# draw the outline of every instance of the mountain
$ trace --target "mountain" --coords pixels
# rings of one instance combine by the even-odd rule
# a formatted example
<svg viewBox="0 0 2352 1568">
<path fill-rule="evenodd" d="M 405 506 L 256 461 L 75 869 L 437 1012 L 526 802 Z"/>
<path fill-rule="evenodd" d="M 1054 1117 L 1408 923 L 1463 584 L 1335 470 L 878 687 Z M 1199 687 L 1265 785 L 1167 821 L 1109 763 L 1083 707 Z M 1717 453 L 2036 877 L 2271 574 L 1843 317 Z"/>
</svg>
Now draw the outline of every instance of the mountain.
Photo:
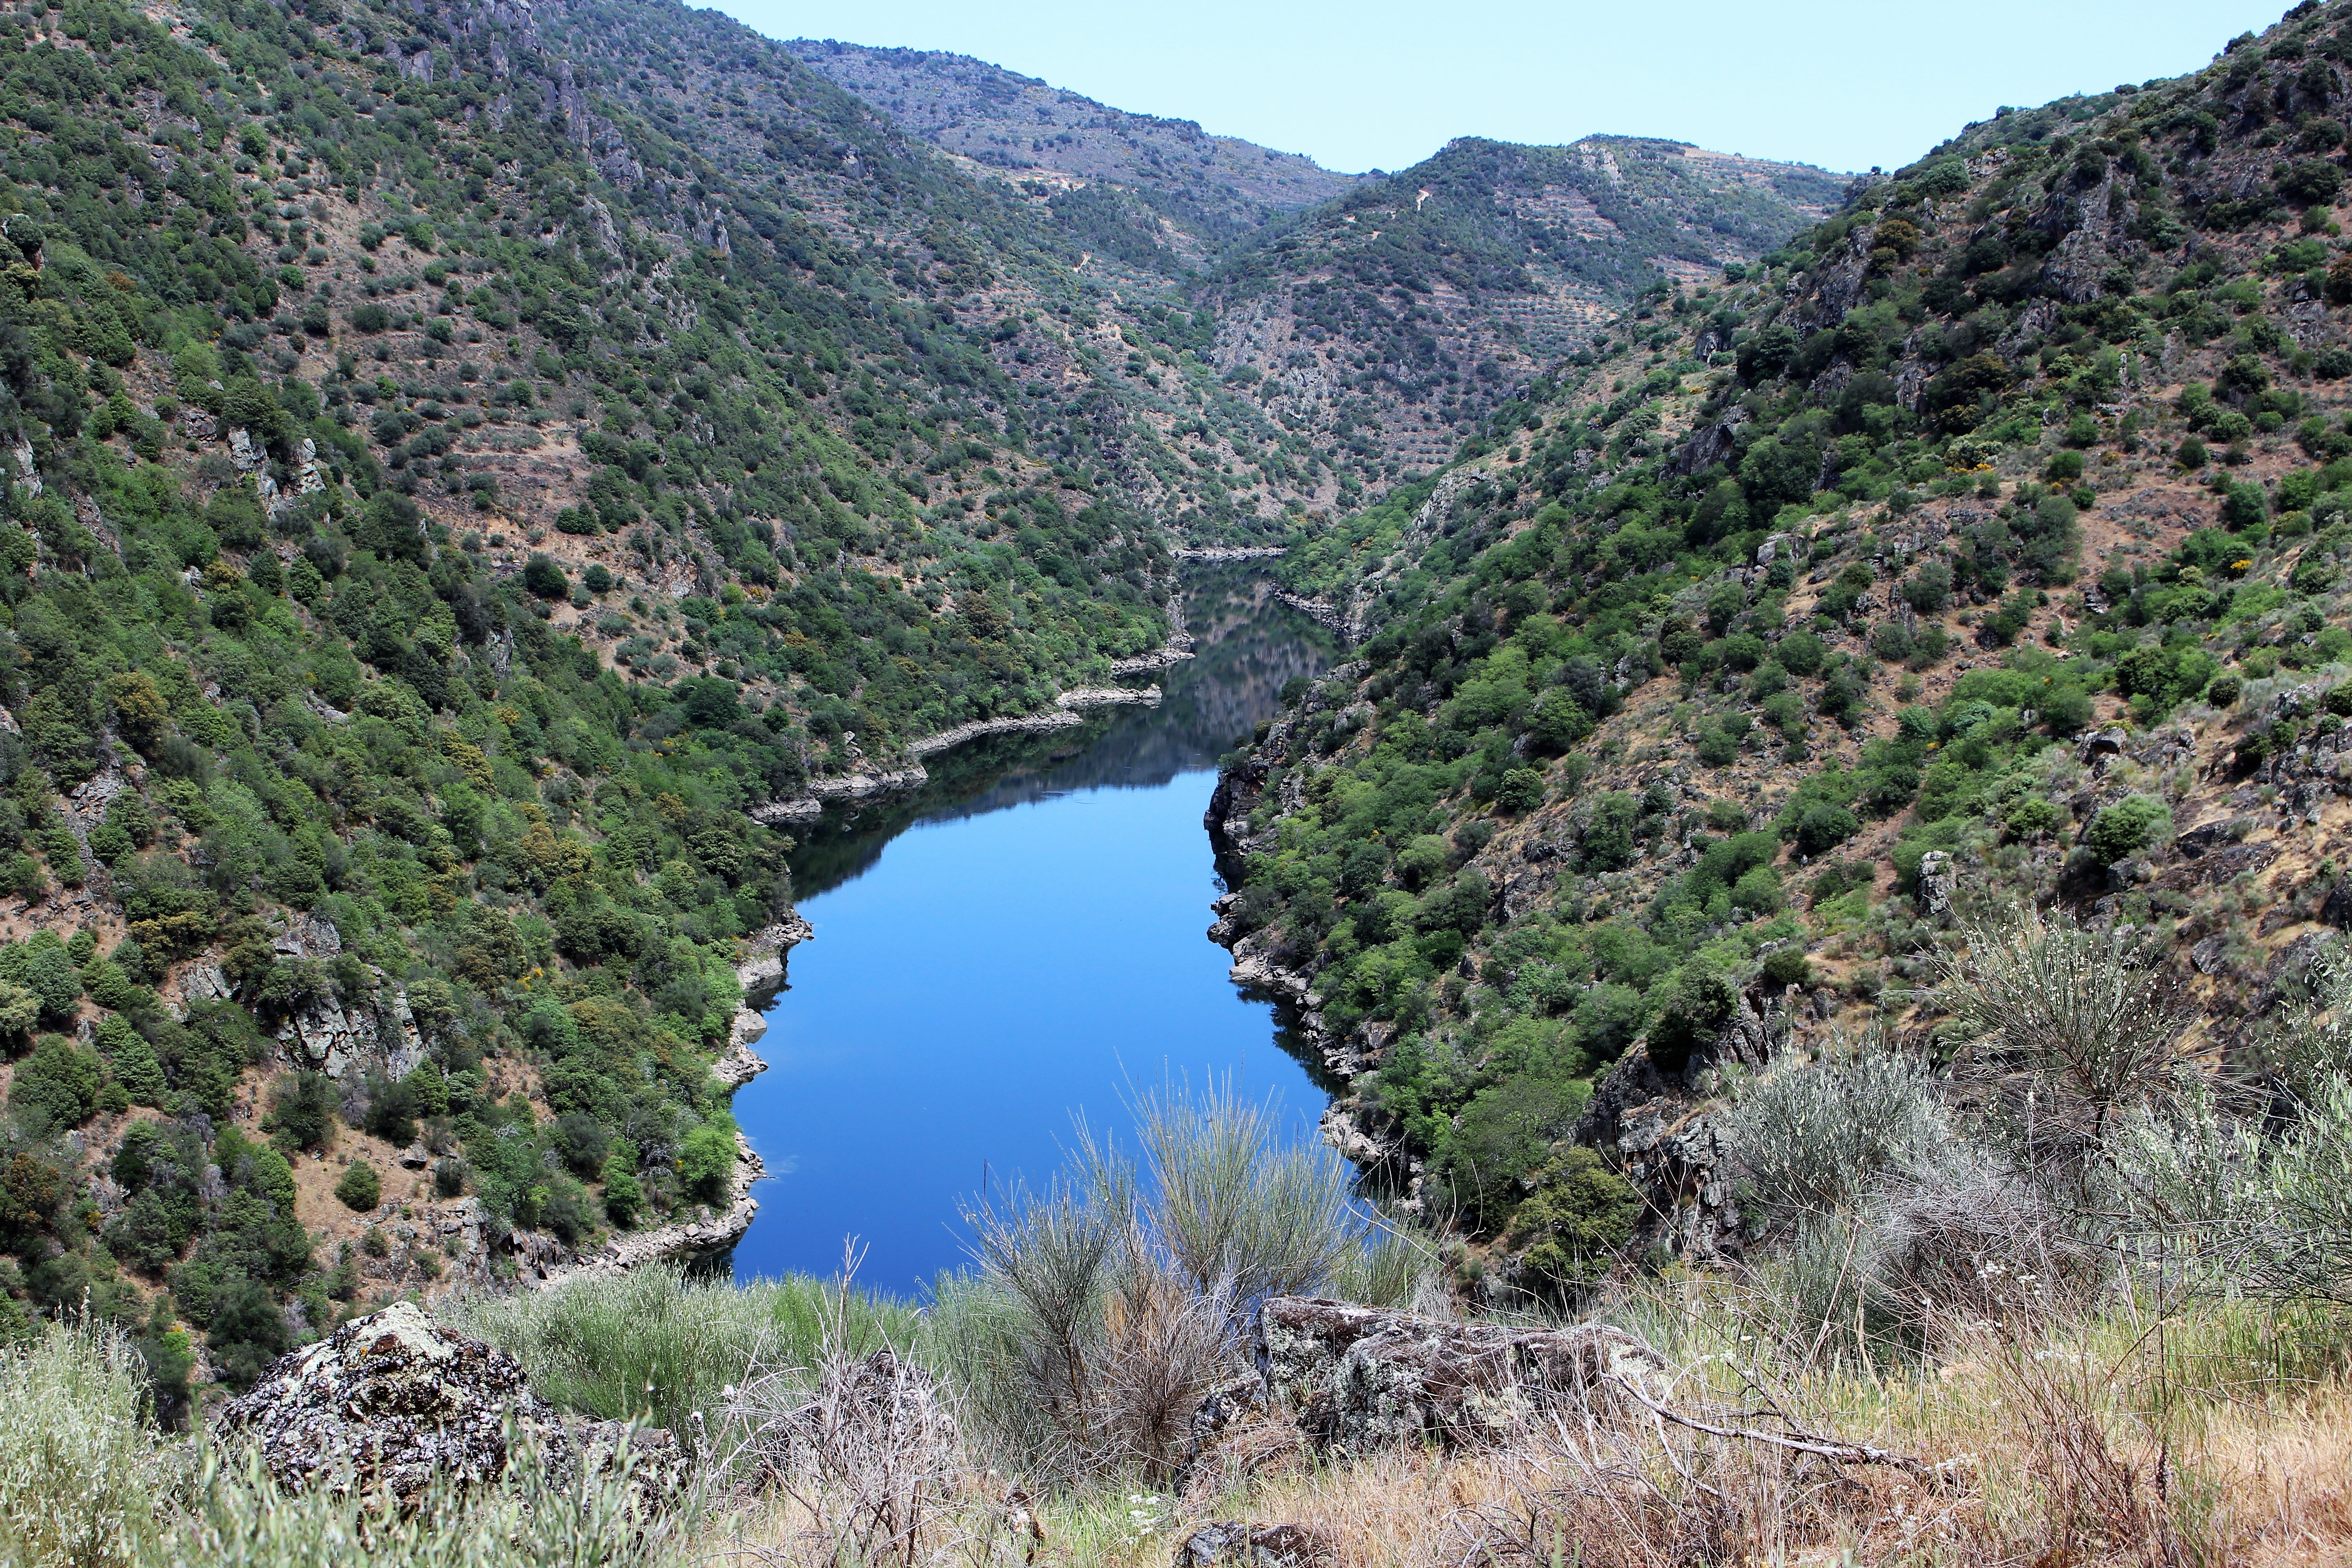
<svg viewBox="0 0 2352 1568">
<path fill-rule="evenodd" d="M 1208 135 L 1196 122 L 1129 113 L 966 56 L 798 38 L 784 46 L 803 64 L 930 143 L 1019 183 L 1044 187 L 1058 211 L 1071 216 L 1101 204 L 1093 187 L 1107 186 L 1135 195 L 1156 221 L 1159 232 L 1138 226 L 1138 241 L 1193 261 L 1211 247 L 1347 192 L 1360 177 L 1327 171 L 1302 155 L 1280 153 L 1235 138 Z"/>
<path fill-rule="evenodd" d="M 2252 1103 L 2297 1082 L 2272 1053 L 2277 1012 L 2308 993 L 2316 946 L 2352 900 L 2336 758 L 2351 693 L 2345 568 L 2352 521 L 2352 267 L 2341 220 L 2352 31 L 2340 7 L 2305 5 L 2190 77 L 2001 114 L 1851 194 L 1826 220 L 1749 264 L 1677 282 L 1597 361 L 1503 408 L 1460 459 L 1298 547 L 1281 566 L 1290 588 L 1362 636 L 1357 657 L 1302 697 L 1226 776 L 1212 815 L 1235 888 L 1218 929 L 1248 975 L 1290 996 L 1349 1089 L 1341 1121 L 1358 1156 L 1483 1239 L 1492 1279 L 1552 1289 L 1589 1264 L 1560 1215 L 1581 1201 L 1576 1144 L 1600 1148 L 1647 1200 L 1640 1242 L 1704 1259 L 1741 1235 L 1713 1140 L 1727 1083 L 1790 1035 L 1822 1049 L 1878 1031 L 1939 1062 L 1969 1044 L 1931 955 L 1948 928 L 2024 906 L 2154 933 L 2165 974 Z"/>
<path fill-rule="evenodd" d="M 1202 133 L 1196 125 L 1130 115 L 961 56 L 798 40 L 793 53 L 900 130 L 992 170 L 1056 225 L 1085 277 L 1104 281 L 1135 353 L 1102 367 L 1122 382 L 1124 436 L 1139 444 L 1118 470 L 1129 492 L 1201 538 L 1270 537 L 1302 519 L 1328 521 L 1388 483 L 1442 463 L 1483 419 L 1630 312 L 1642 321 L 1660 281 L 1757 258 L 1840 200 L 1847 177 L 1653 140 L 1596 137 L 1559 149 L 1463 140 L 1396 176 L 1333 175 L 1303 159 Z"/>
<path fill-rule="evenodd" d="M 790 934 L 792 843 L 752 810 L 907 760 L 916 741 L 966 724 L 1033 716 L 1163 645 L 1177 544 L 1307 532 L 1382 477 L 1220 359 L 1219 294 L 1273 276 L 1104 248 L 1089 209 L 948 153 L 734 22 L 653 0 L 201 1 L 163 18 L 117 0 L 0 16 L 0 1338 L 26 1313 L 81 1310 L 138 1329 L 165 1414 L 184 1414 L 190 1376 L 235 1386 L 368 1298 L 497 1279 L 631 1229 L 729 1206 L 739 1168 L 724 1081 L 751 939 Z M 1274 211 L 1268 187 L 1229 181 L 1190 234 Z M 477 1243 L 447 1253 L 410 1225 L 419 1210 Z M 1119 215 L 1177 198 L 1139 178 Z M 1452 406 L 1465 422 L 1507 378 Z"/>
<path fill-rule="evenodd" d="M 1539 149 L 1465 138 L 1403 174 L 1369 183 L 1225 259 L 1205 289 L 1219 326 L 1213 359 L 1228 381 L 1247 386 L 1286 428 L 1304 429 L 1360 458 L 1359 473 L 1391 480 L 1450 458 L 1461 435 L 1570 357 L 1605 349 L 1612 329 L 1660 348 L 1673 337 L 1655 310 L 1681 284 L 1753 261 L 1839 202 L 1849 181 L 1809 167 L 1745 159 L 1667 142 L 1598 136 L 1564 147 Z"/>
</svg>

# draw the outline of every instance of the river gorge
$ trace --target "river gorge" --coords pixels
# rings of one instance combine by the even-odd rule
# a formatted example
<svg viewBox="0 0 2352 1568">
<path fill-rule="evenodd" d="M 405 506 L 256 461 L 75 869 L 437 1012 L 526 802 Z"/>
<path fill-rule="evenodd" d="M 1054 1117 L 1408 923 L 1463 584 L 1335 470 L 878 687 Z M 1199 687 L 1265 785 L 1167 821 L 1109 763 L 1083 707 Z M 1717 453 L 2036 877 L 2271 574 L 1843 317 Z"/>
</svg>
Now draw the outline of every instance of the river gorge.
<svg viewBox="0 0 2352 1568">
<path fill-rule="evenodd" d="M 760 1213 L 732 1255 L 739 1278 L 835 1270 L 854 1239 L 866 1286 L 912 1291 L 966 1260 L 959 1205 L 1051 1177 L 1081 1115 L 1094 1131 L 1124 1137 L 1134 1095 L 1166 1081 L 1227 1082 L 1250 1098 L 1278 1096 L 1295 1136 L 1311 1138 L 1326 1096 L 1284 1037 L 1272 999 L 1245 993 L 1228 978 L 1229 957 L 1204 935 L 1220 887 L 1202 819 L 1221 757 L 1276 712 L 1283 684 L 1328 667 L 1335 640 L 1244 563 L 1189 568 L 1184 609 L 1195 656 L 1158 673 L 1160 704 L 1102 710 L 1081 726 L 1039 735 L 994 735 L 926 760 L 929 782 L 913 793 L 827 805 L 822 818 L 793 827 L 798 910 L 817 934 L 788 952 L 785 984 L 764 1007 L 767 1032 L 753 1047 L 769 1067 L 735 1095 L 735 1115 L 769 1173 L 755 1189 Z"/>
</svg>

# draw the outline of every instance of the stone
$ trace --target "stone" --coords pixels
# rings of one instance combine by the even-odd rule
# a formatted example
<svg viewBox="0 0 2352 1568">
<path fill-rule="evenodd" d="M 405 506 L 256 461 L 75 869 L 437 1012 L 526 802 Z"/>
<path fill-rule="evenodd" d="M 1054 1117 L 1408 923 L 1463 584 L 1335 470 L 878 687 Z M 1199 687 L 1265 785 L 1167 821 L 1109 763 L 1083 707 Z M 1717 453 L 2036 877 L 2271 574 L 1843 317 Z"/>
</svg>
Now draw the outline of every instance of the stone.
<svg viewBox="0 0 2352 1568">
<path fill-rule="evenodd" d="M 2126 732 L 2117 727 L 2086 735 L 2078 746 L 2078 759 L 2085 764 L 2092 764 L 2120 753 L 2127 738 Z"/>
<path fill-rule="evenodd" d="M 1293 1524 L 1257 1527 L 1241 1521 L 1216 1521 L 1196 1529 L 1175 1547 L 1171 1568 L 1304 1568 L 1331 1563 L 1336 1556 L 1330 1539 L 1308 1528 Z"/>
<path fill-rule="evenodd" d="M 2352 928 L 2352 880 L 2337 880 L 2326 894 L 2321 905 L 2319 916 L 2321 922 L 2342 929 Z"/>
<path fill-rule="evenodd" d="M 383 1487 L 402 1501 L 412 1500 L 440 1477 L 468 1486 L 495 1482 L 506 1470 L 516 1437 L 528 1440 L 560 1479 L 609 1466 L 624 1439 L 638 1462 L 635 1473 L 649 1492 L 665 1493 L 683 1480 L 683 1460 L 674 1438 L 660 1429 L 629 1430 L 622 1422 L 571 1422 L 529 1390 L 521 1365 L 504 1352 L 441 1325 L 414 1303 L 401 1302 L 345 1324 L 324 1341 L 281 1357 L 250 1392 L 226 1404 L 218 1418 L 222 1431 L 257 1438 L 262 1461 L 278 1484 L 295 1492 L 320 1485 L 365 1492 Z"/>
<path fill-rule="evenodd" d="M 2218 933 L 2207 937 L 2197 942 L 2190 951 L 2190 962 L 2198 973 L 2209 976 L 2218 973 L 2227 967 L 2228 938 Z"/>
<path fill-rule="evenodd" d="M 1355 1453 L 1415 1441 L 1466 1446 L 1502 1440 L 1531 1416 L 1559 1410 L 1612 1405 L 1612 1379 L 1648 1385 L 1666 1373 L 1664 1360 L 1631 1333 L 1592 1322 L 1559 1330 L 1517 1329 L 1486 1323 L 1454 1323 L 1312 1298 L 1272 1298 L 1263 1304 L 1254 1323 L 1253 1348 L 1271 1401 L 1292 1412 L 1317 1447 Z"/>
<path fill-rule="evenodd" d="M 1931 851 L 1923 856 L 1918 869 L 1916 880 L 1921 912 L 1932 919 L 1948 914 L 1957 885 L 1953 857 L 1947 851 Z"/>
</svg>

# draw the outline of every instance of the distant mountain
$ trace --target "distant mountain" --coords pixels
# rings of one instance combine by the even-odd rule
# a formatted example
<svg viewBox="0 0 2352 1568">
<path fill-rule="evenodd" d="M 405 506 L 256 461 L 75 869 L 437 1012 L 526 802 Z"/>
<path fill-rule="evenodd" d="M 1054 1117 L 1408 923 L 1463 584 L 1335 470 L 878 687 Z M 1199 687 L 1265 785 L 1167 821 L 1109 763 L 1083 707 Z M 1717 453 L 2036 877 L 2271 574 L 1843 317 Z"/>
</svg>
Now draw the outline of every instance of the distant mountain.
<svg viewBox="0 0 2352 1568">
<path fill-rule="evenodd" d="M 1161 241 L 1181 253 L 1251 232 L 1270 219 L 1341 195 L 1364 177 L 1328 171 L 1302 155 L 1279 152 L 1238 139 L 1209 135 L 1195 122 L 1130 113 L 970 57 L 937 51 L 869 47 L 830 40 L 799 39 L 784 46 L 810 68 L 934 145 L 982 165 L 1055 188 L 1057 205 L 1083 205 L 1086 186 L 1105 182 L 1132 193 L 1167 231 Z"/>
<path fill-rule="evenodd" d="M 1594 136 L 1563 147 L 1529 147 L 1465 137 L 1402 174 L 1365 183 L 1291 228 L 1234 251 L 1206 291 L 1219 321 L 1214 358 L 1229 381 L 1255 386 L 1262 404 L 1287 427 L 1320 430 L 1354 456 L 1368 476 L 1391 479 L 1448 458 L 1463 430 L 1569 355 L 1595 348 L 1612 331 L 1663 342 L 1671 331 L 1652 308 L 1680 285 L 1698 287 L 1730 264 L 1752 262 L 1838 204 L 1851 178 L 1801 165 L 1742 158 L 1662 140 Z"/>
<path fill-rule="evenodd" d="M 1760 257 L 1827 214 L 1844 195 L 1850 177 L 1651 139 L 1593 137 L 1562 148 L 1462 139 L 1402 174 L 1348 175 L 1181 121 L 1131 114 L 965 56 L 797 39 L 785 49 L 913 142 L 929 142 L 1028 205 L 1128 326 L 1129 353 L 1096 361 L 1096 374 L 1119 388 L 1118 428 L 1095 439 L 1127 492 L 1194 537 L 1277 531 L 1289 517 L 1333 517 L 1388 483 L 1450 460 L 1464 436 L 1632 310 L 1654 332 L 1642 300 Z"/>
</svg>

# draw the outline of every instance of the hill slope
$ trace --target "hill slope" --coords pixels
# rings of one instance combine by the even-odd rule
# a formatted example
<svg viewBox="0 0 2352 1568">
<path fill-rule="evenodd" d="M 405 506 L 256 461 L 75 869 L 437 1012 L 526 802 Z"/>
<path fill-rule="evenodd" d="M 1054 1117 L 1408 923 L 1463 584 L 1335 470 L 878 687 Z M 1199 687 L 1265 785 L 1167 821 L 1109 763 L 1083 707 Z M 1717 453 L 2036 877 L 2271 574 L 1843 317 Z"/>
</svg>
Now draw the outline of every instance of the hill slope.
<svg viewBox="0 0 2352 1568">
<path fill-rule="evenodd" d="M 1596 136 L 1567 147 L 1536 148 L 1465 138 L 1409 171 L 1367 184 L 1310 214 L 1297 226 L 1231 254 L 1208 286 L 1218 321 L 1214 360 L 1229 379 L 1249 386 L 1280 422 L 1359 457 L 1360 471 L 1391 480 L 1433 468 L 1505 398 L 1517 395 L 1570 357 L 1607 348 L 1612 329 L 1665 341 L 1654 310 L 1671 288 L 1757 258 L 1838 202 L 1847 180 L 1808 167 L 1748 160 L 1660 141 Z"/>
<path fill-rule="evenodd" d="M 1208 135 L 1194 122 L 1130 113 L 968 57 L 932 51 L 870 47 L 828 40 L 799 39 L 785 46 L 808 67 L 934 145 L 1022 181 L 1041 181 L 1060 193 L 1054 199 L 1066 222 L 1081 225 L 1100 204 L 1086 197 L 1087 187 L 1102 183 L 1133 194 L 1166 229 L 1157 235 L 1139 226 L 1138 238 L 1195 260 L 1206 248 L 1250 232 L 1272 219 L 1344 194 L 1360 177 L 1325 170 L 1303 155 L 1280 153 L 1236 138 Z"/>
<path fill-rule="evenodd" d="M 2303 994 L 2315 938 L 2352 910 L 2338 743 L 2352 700 L 2344 564 L 2352 521 L 2352 260 L 2342 243 L 2343 130 L 2352 32 L 2340 7 L 2306 6 L 2189 79 L 2002 116 L 1854 195 L 1836 215 L 1762 262 L 1659 301 L 1656 345 L 1623 345 L 1550 395 L 1505 405 L 1465 460 L 1293 553 L 1285 574 L 1368 639 L 1230 771 L 1212 815 L 1239 883 L 1219 926 L 1245 973 L 1291 995 L 1352 1088 L 1339 1124 L 1354 1152 L 1496 1246 L 1501 1278 L 1541 1288 L 1588 1266 L 1554 1233 L 1575 1141 L 1599 1145 L 1650 1200 L 1643 1235 L 1699 1258 L 1739 1239 L 1706 1120 L 1725 1070 L 1784 1037 L 1885 1026 L 1930 1050 L 1956 1044 L 1931 991 L 1934 939 L 1956 920 L 2023 901 L 2154 928 L 2233 1067 L 2262 1071 L 2265 1013 Z"/>
</svg>

